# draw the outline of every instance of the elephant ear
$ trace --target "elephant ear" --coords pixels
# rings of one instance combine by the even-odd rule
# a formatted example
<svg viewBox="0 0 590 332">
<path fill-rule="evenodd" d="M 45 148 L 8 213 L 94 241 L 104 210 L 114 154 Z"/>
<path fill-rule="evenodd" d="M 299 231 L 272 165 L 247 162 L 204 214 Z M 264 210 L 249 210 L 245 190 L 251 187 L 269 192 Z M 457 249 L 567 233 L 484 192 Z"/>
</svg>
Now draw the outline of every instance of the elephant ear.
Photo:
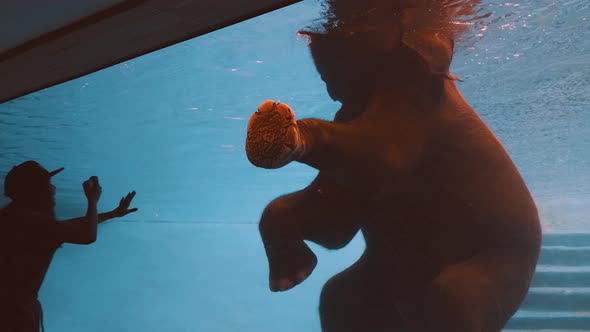
<svg viewBox="0 0 590 332">
<path fill-rule="evenodd" d="M 416 52 L 427 64 L 432 74 L 442 76 L 448 79 L 462 81 L 462 80 L 451 74 L 449 70 L 453 57 L 454 43 L 452 39 L 430 29 L 418 29 L 414 23 L 420 19 L 418 10 L 412 9 L 405 9 L 403 17 L 403 28 L 402 43 Z"/>
</svg>

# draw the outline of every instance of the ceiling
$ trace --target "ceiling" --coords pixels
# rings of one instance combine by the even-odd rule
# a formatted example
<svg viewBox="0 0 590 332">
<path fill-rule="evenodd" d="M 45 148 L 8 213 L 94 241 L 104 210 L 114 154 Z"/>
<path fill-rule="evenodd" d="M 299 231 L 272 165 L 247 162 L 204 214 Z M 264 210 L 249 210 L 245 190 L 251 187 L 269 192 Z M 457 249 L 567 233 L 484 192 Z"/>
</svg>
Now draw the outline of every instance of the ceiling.
<svg viewBox="0 0 590 332">
<path fill-rule="evenodd" d="M 122 0 L 53 0 L 49 1 L 33 0 L 2 0 L 0 7 L 0 29 L 3 33 L 0 34 L 0 53 L 42 35 L 47 32 L 55 30 L 88 16 L 122 2 Z"/>
<path fill-rule="evenodd" d="M 300 1 L 296 0 L 88 0 L 3 0 L 0 9 L 0 96 L 0 103 L 76 78 L 124 61 L 227 26 Z"/>
</svg>

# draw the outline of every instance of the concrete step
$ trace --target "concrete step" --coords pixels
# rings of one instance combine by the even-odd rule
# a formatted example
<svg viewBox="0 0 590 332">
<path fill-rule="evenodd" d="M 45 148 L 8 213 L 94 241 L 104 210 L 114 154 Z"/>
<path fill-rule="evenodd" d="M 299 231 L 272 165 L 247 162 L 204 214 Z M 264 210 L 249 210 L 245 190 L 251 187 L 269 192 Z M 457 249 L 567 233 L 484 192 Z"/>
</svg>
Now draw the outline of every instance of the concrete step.
<svg viewBox="0 0 590 332">
<path fill-rule="evenodd" d="M 566 287 L 583 288 L 590 287 L 590 268 L 586 269 L 582 268 L 570 269 L 572 268 L 562 268 L 552 267 L 544 268 L 540 266 L 534 276 L 532 283 L 532 287 Z"/>
<path fill-rule="evenodd" d="M 574 313 L 587 312 L 590 318 L 590 288 L 547 287 L 540 287 L 542 288 L 533 287 L 530 290 L 523 304 L 520 309 L 527 311 L 552 312 L 572 312 Z"/>
<path fill-rule="evenodd" d="M 543 311 L 519 311 L 508 323 L 504 332 L 529 331 L 550 331 L 554 332 L 559 331 L 566 331 L 571 332 L 575 331 L 582 332 L 582 331 L 586 332 L 590 331 L 590 313 L 586 312 L 578 313 L 574 312 L 560 311 L 549 312 Z"/>
<path fill-rule="evenodd" d="M 573 234 L 569 233 L 550 233 L 543 235 L 543 246 L 567 246 L 572 247 L 576 246 L 581 247 L 590 246 L 590 233 L 577 233 Z"/>
<path fill-rule="evenodd" d="M 571 266 L 590 266 L 590 242 L 587 246 L 544 246 L 542 249 L 539 264 L 544 265 Z"/>
</svg>

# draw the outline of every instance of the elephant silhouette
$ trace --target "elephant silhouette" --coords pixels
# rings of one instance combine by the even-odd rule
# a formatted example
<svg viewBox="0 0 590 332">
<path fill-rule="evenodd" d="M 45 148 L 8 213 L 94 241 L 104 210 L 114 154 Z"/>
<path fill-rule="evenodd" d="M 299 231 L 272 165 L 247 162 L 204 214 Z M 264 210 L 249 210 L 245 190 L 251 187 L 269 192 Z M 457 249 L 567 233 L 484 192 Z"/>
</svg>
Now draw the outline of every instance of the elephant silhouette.
<svg viewBox="0 0 590 332">
<path fill-rule="evenodd" d="M 449 23 L 451 14 L 476 14 L 474 2 L 448 1 L 420 1 L 422 5 L 408 6 L 418 1 L 357 1 L 329 0 L 325 23 L 319 28 L 300 32 L 308 37 L 312 57 L 331 97 L 342 104 L 333 121 L 314 119 L 297 120 L 289 105 L 268 100 L 262 103 L 249 120 L 246 144 L 247 157 L 255 166 L 273 169 L 297 160 L 319 170 L 317 177 L 305 189 L 274 199 L 263 211 L 259 226 L 270 269 L 269 283 L 272 291 L 285 291 L 304 281 L 317 265 L 317 258 L 304 241 L 311 241 L 330 249 L 343 248 L 361 230 L 367 246 L 357 262 L 328 281 L 321 292 L 319 306 L 322 331 L 359 331 L 499 332 L 517 310 L 527 293 L 539 256 L 542 234 L 536 206 L 521 175 L 501 143 L 459 92 L 456 83 L 458 79 L 449 72 L 455 42 L 469 26 Z"/>
</svg>

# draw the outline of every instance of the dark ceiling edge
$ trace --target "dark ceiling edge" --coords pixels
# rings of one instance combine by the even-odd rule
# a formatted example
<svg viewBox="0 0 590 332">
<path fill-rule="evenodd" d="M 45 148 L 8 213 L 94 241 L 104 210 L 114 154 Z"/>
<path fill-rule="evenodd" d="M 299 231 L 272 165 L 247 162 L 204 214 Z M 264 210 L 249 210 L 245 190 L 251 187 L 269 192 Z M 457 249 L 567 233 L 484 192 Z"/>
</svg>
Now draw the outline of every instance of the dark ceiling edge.
<svg viewBox="0 0 590 332">
<path fill-rule="evenodd" d="M 115 60 L 110 63 L 93 68 L 50 83 L 33 88 L 20 94 L 8 97 L 0 100 L 0 105 L 35 92 L 79 78 L 126 61 L 203 35 L 244 21 L 288 6 L 304 0 L 284 0 L 275 5 L 269 6 L 256 11 L 219 24 L 187 35 L 174 40 Z M 26 51 L 39 45 L 98 22 L 103 19 L 120 13 L 137 6 L 146 1 L 144 0 L 130 0 L 99 12 L 93 15 L 73 23 L 67 26 L 46 34 L 0 54 L 0 62 Z"/>
<path fill-rule="evenodd" d="M 57 39 L 63 36 L 99 22 L 104 19 L 129 10 L 147 1 L 145 0 L 127 0 L 123 2 L 103 10 L 62 27 L 44 34 L 0 53 L 0 62 L 7 60 L 47 42 Z"/>
</svg>

